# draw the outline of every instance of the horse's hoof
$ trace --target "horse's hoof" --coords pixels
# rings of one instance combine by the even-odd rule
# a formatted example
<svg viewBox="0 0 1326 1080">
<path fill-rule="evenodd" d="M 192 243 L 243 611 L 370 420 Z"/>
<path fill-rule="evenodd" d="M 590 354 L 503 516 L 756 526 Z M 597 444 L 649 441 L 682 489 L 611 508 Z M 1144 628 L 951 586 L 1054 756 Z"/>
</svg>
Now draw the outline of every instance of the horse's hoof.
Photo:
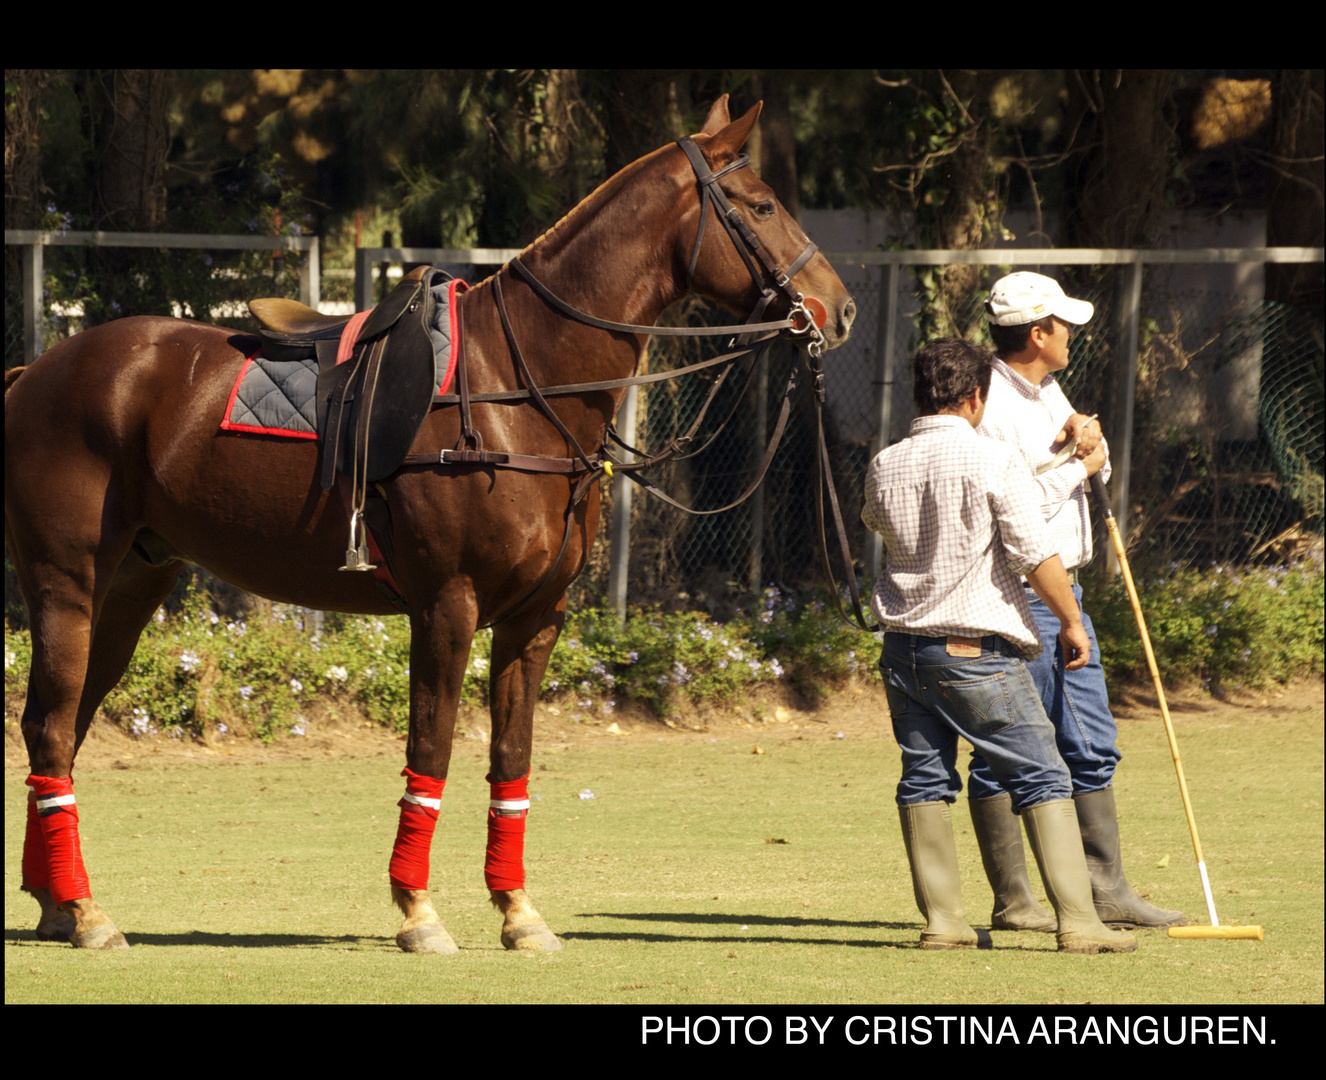
<svg viewBox="0 0 1326 1080">
<path fill-rule="evenodd" d="M 460 951 L 451 936 L 440 923 L 428 923 L 407 931 L 401 931 L 396 938 L 398 946 L 404 951 L 414 953 L 426 953 L 448 955 L 456 954 Z"/>
<path fill-rule="evenodd" d="M 501 942 L 507 950 L 559 951 L 563 949 L 562 944 L 543 921 L 511 929 L 504 928 L 501 935 Z"/>
<path fill-rule="evenodd" d="M 75 948 L 109 950 L 128 949 L 130 946 L 124 936 L 113 924 L 106 923 L 72 935 L 68 939 Z"/>
</svg>

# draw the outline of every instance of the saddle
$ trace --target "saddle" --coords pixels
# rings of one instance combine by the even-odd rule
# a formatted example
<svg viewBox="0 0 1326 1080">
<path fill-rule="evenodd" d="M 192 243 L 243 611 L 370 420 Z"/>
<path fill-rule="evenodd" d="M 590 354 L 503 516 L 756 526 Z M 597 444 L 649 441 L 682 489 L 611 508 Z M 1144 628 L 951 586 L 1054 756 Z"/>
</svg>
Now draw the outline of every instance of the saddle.
<svg viewBox="0 0 1326 1080">
<path fill-rule="evenodd" d="M 385 300 L 364 317 L 352 344 L 343 340 L 356 316 L 326 316 L 296 301 L 280 298 L 251 300 L 248 308 L 258 322 L 263 355 L 271 360 L 284 361 L 316 358 L 318 364 L 317 427 L 322 446 L 321 489 L 331 490 L 337 470 L 372 484 L 398 470 L 431 405 L 434 393 L 434 346 L 428 330 L 433 299 L 432 286 L 450 280 L 450 275 L 431 267 L 419 267 L 404 278 Z"/>
<path fill-rule="evenodd" d="M 435 389 L 434 342 L 429 330 L 435 302 L 432 287 L 450 281 L 450 275 L 431 267 L 421 267 L 408 274 L 378 307 L 355 316 L 326 316 L 296 301 L 280 298 L 250 300 L 248 308 L 258 322 L 263 356 L 284 361 L 316 358 L 318 366 L 316 409 L 317 431 L 321 446 L 320 484 L 324 492 L 336 485 L 338 472 L 349 479 L 350 538 L 344 570 L 372 570 L 366 532 L 361 526 L 369 499 L 367 486 L 398 471 L 433 401 Z M 385 514 L 385 503 L 368 511 Z"/>
</svg>

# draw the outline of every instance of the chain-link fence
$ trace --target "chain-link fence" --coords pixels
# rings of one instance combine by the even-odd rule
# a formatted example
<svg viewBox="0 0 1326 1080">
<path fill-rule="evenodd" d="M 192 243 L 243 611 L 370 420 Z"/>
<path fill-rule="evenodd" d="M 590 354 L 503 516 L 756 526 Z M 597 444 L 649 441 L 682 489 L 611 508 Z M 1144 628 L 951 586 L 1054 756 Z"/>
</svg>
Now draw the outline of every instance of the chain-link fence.
<svg viewBox="0 0 1326 1080">
<path fill-rule="evenodd" d="M 1121 393 L 1129 363 L 1128 266 L 1072 266 L 1053 271 L 1071 294 L 1092 301 L 1097 315 L 1072 339 L 1069 367 L 1059 380 L 1078 412 L 1100 414 L 1117 465 L 1129 441 L 1126 515 L 1129 559 L 1136 564 L 1250 562 L 1291 557 L 1321 542 L 1323 513 L 1323 343 L 1321 321 L 1261 299 L 1183 288 L 1183 277 L 1162 266 L 1145 269 L 1138 313 L 1131 440 L 1121 432 L 1126 415 Z M 634 498 L 628 595 L 633 604 L 673 600 L 722 608 L 725 598 L 772 583 L 794 588 L 813 586 L 819 578 L 814 499 L 814 418 L 805 377 L 760 497 L 719 515 L 692 518 L 655 499 Z M 877 332 L 885 296 L 881 272 L 851 284 L 859 312 L 852 340 L 825 358 L 828 387 L 826 422 L 831 460 L 858 570 L 869 576 L 868 536 L 859 521 L 865 474 L 881 420 L 879 383 L 890 398 L 888 442 L 905 436 L 912 417 L 910 359 L 923 339 L 955 332 L 987 345 L 982 306 L 990 285 L 1008 269 L 989 266 L 964 296 L 951 296 L 930 268 L 899 273 L 898 317 Z M 779 346 L 770 350 L 763 385 L 758 361 L 749 380 L 730 377 L 710 415 L 733 417 L 704 455 L 660 468 L 656 481 L 681 501 L 702 509 L 726 504 L 749 484 L 775 421 L 794 354 Z M 652 387 L 639 406 L 640 446 L 655 453 L 691 423 L 710 386 L 703 374 Z M 677 345 L 661 338 L 650 347 L 650 370 L 669 369 L 714 353 L 723 343 Z M 879 356 L 891 335 L 894 360 L 887 370 Z M 1109 545 L 1102 533 L 1096 546 L 1101 563 Z"/>
<path fill-rule="evenodd" d="M 1111 487 L 1127 496 L 1114 508 L 1126 530 L 1130 561 L 1196 563 L 1283 559 L 1321 542 L 1323 515 L 1323 340 L 1321 320 L 1244 294 L 1195 287 L 1174 271 L 1174 259 L 1144 268 L 1139 302 L 1133 300 L 1139 268 L 1120 259 L 1151 263 L 1169 253 L 1109 253 L 1095 264 L 1065 261 L 1047 271 L 1097 307 L 1094 319 L 1075 334 L 1061 384 L 1079 412 L 1100 414 L 1117 470 Z M 1008 266 L 964 266 L 959 273 L 891 255 L 834 259 L 858 304 L 853 338 L 826 357 L 828 448 L 853 552 L 866 588 L 879 555 L 859 520 L 864 477 L 873 450 L 905 436 L 912 416 L 910 357 L 924 339 L 957 333 L 986 344 L 982 305 L 989 287 Z M 814 489 L 815 422 L 809 383 L 803 372 L 783 439 L 757 494 L 731 511 L 692 517 L 648 496 L 636 495 L 631 512 L 627 597 L 632 604 L 674 603 L 720 610 L 770 582 L 797 589 L 819 583 Z M 727 505 L 749 486 L 775 423 L 798 352 L 776 343 L 732 372 L 716 397 L 696 446 L 715 436 L 703 453 L 660 466 L 652 479 L 681 502 L 702 510 Z M 690 426 L 717 376 L 712 372 L 653 385 L 639 394 L 636 445 L 657 453 Z M 710 339 L 654 339 L 647 359 L 648 370 L 671 369 L 714 355 L 728 343 Z M 487 264 L 510 252 L 363 249 L 361 263 L 380 258 Z M 582 603 L 606 598 L 611 498 L 602 519 L 603 539 L 578 587 Z M 9 270 L 16 249 L 6 252 L 6 367 L 14 362 L 22 339 L 23 301 Z M 669 320 L 697 324 L 727 322 L 729 316 L 693 299 L 668 313 Z M 1264 251 L 1237 253 L 1244 267 L 1270 255 Z M 1134 379 L 1131 410 L 1126 405 L 1128 379 Z M 303 288 L 317 294 L 317 273 Z M 970 255 L 1014 257 L 1013 251 Z"/>
</svg>

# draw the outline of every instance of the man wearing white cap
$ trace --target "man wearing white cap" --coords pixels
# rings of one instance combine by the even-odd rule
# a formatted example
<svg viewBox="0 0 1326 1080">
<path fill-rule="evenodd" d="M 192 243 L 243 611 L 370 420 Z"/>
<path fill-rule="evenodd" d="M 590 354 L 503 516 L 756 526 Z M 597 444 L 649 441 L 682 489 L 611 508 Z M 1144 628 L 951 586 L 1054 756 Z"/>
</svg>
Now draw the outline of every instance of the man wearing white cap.
<svg viewBox="0 0 1326 1080">
<path fill-rule="evenodd" d="M 1108 448 L 1097 421 L 1074 410 L 1053 376 L 1067 367 L 1073 328 L 1089 322 L 1095 310 L 1089 302 L 1068 297 L 1056 281 L 1035 272 L 1016 272 L 997 281 L 985 306 L 995 353 L 989 401 L 978 433 L 1014 445 L 1031 470 L 1054 547 L 1068 572 L 1079 607 L 1082 593 L 1075 574 L 1092 560 L 1093 548 L 1085 481 L 1099 471 L 1105 481 L 1110 475 Z M 1045 647 L 1040 658 L 1028 665 L 1069 772 L 1097 909 L 1103 923 L 1119 928 L 1162 928 L 1187 922 L 1182 912 L 1152 906 L 1132 889 L 1123 872 L 1112 780 L 1120 755 L 1096 640 L 1089 615 L 1082 618 L 1091 642 L 1091 663 L 1071 672 L 1056 653 L 1059 621 L 1029 587 L 1027 595 Z M 978 753 L 970 770 L 969 805 L 983 860 L 994 893 L 993 928 L 1054 931 L 1055 917 L 1036 901 L 1027 878 L 1020 830 L 1008 795 Z"/>
</svg>

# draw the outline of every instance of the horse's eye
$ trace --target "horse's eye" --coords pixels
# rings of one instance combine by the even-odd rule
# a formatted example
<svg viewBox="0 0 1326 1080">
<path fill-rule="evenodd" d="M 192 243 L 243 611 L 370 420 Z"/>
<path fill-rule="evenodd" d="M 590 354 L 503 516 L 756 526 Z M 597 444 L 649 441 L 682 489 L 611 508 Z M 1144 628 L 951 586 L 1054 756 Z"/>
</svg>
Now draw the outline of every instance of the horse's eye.
<svg viewBox="0 0 1326 1080">
<path fill-rule="evenodd" d="M 760 217 L 772 217 L 775 213 L 775 204 L 771 201 L 766 201 L 761 203 L 754 205 L 753 210 L 756 215 Z"/>
</svg>

